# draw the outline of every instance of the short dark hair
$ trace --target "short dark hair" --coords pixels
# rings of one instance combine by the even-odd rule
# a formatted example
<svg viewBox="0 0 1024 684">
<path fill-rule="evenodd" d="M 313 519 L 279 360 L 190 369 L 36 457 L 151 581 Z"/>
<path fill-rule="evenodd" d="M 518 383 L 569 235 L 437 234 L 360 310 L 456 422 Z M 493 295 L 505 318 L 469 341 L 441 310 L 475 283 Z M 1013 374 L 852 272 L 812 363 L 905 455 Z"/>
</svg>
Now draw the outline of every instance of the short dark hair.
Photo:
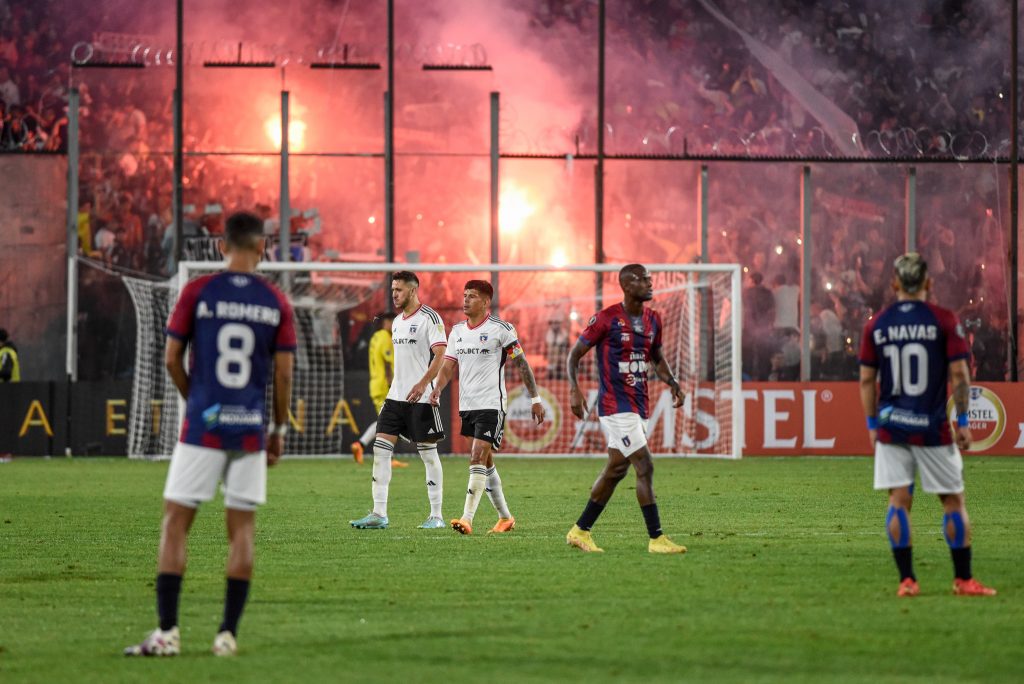
<svg viewBox="0 0 1024 684">
<path fill-rule="evenodd" d="M 9 334 L 6 329 L 0 328 L 0 343 L 6 343 L 9 339 Z"/>
<path fill-rule="evenodd" d="M 463 290 L 475 290 L 485 296 L 489 299 L 493 299 L 493 287 L 488 281 L 475 279 L 467 281 Z"/>
<path fill-rule="evenodd" d="M 245 249 L 255 248 L 255 240 L 263 237 L 263 220 L 251 213 L 242 211 L 232 214 L 227 220 L 225 230 L 225 238 L 228 245 Z"/>
<path fill-rule="evenodd" d="M 631 275 L 636 277 L 640 277 L 640 273 L 646 270 L 646 267 L 638 263 L 631 263 L 633 264 L 628 264 L 622 267 L 619 272 L 619 277 L 620 281 L 628 275 Z"/>
<path fill-rule="evenodd" d="M 392 281 L 399 280 L 407 283 L 416 285 L 417 287 L 421 284 L 418 278 L 412 271 L 397 271 L 392 276 Z"/>
</svg>

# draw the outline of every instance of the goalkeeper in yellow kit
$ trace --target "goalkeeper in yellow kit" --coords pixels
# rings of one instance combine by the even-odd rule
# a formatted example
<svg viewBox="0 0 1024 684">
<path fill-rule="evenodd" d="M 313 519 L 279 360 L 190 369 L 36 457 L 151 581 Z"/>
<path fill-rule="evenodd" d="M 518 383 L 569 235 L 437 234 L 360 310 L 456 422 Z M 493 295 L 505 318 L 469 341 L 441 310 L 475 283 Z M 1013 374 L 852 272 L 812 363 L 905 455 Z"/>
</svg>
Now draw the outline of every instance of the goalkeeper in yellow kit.
<svg viewBox="0 0 1024 684">
<path fill-rule="evenodd" d="M 395 314 L 391 312 L 383 312 L 376 317 L 379 327 L 370 339 L 369 348 L 369 393 L 375 409 L 375 414 L 379 414 L 389 390 L 394 374 L 394 349 L 391 332 Z M 364 451 L 371 443 L 376 433 L 377 424 L 375 420 L 368 427 L 358 441 L 352 443 L 350 448 L 356 463 L 363 463 Z M 406 463 L 395 460 L 392 464 L 398 467 L 408 467 Z"/>
</svg>

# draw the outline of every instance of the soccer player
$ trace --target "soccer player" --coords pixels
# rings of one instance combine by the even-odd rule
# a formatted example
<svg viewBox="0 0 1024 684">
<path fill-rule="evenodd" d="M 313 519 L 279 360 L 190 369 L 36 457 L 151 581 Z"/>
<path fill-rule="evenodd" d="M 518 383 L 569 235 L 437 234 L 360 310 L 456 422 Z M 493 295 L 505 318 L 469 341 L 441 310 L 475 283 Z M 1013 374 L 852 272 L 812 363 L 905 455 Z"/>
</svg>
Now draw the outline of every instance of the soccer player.
<svg viewBox="0 0 1024 684">
<path fill-rule="evenodd" d="M 389 485 L 392 473 L 392 457 L 399 435 L 416 443 L 418 452 L 425 465 L 430 515 L 420 528 L 433 529 L 445 527 L 441 512 L 444 475 L 435 443 L 445 438 L 439 410 L 429 402 L 429 393 L 442 363 L 446 346 L 445 329 L 440 314 L 420 302 L 418 294 L 419 279 L 413 272 L 399 271 L 392 275 L 392 300 L 398 315 L 392 324 L 392 341 L 394 348 L 395 374 L 377 421 L 377 435 L 373 444 L 372 498 L 373 510 L 361 519 L 349 521 L 357 529 L 386 529 L 389 525 L 387 510 Z"/>
<path fill-rule="evenodd" d="M 375 317 L 380 327 L 372 336 L 369 343 L 369 390 L 376 414 L 380 414 L 394 375 L 394 346 L 392 340 L 391 331 L 395 313 L 385 311 Z M 377 422 L 373 421 L 358 440 L 350 445 L 356 463 L 362 464 L 364 459 L 364 449 L 369 446 L 377 428 Z M 393 464 L 402 463 L 394 460 Z"/>
<path fill-rule="evenodd" d="M 682 405 L 685 396 L 662 354 L 662 319 L 658 313 L 643 305 L 654 297 L 652 279 L 645 266 L 630 263 L 619 271 L 619 285 L 623 292 L 623 302 L 605 308 L 592 318 L 568 356 L 567 369 L 570 382 L 570 409 L 579 420 L 584 418 L 583 397 L 577 379 L 580 360 L 593 346 L 597 346 L 597 365 L 600 381 L 597 400 L 599 421 L 608 441 L 608 461 L 591 490 L 590 498 L 582 514 L 566 536 L 567 543 L 586 552 L 601 552 L 590 531 L 632 463 L 636 474 L 636 494 L 649 534 L 648 550 L 652 553 L 686 553 L 686 548 L 673 542 L 662 530 L 653 487 L 653 462 L 647 443 L 647 423 L 649 416 L 648 371 L 653 367 L 658 377 L 670 386 L 676 409 Z"/>
<path fill-rule="evenodd" d="M 468 319 L 453 326 L 448 342 L 448 350 L 430 401 L 437 406 L 442 389 L 450 382 L 457 365 L 460 373 L 459 400 L 459 414 L 462 420 L 461 435 L 472 438 L 468 491 L 462 516 L 450 522 L 454 530 L 465 535 L 472 534 L 472 524 L 482 493 L 486 492 L 499 517 L 490 533 L 507 533 L 517 524 L 505 500 L 501 480 L 493 461 L 493 452 L 501 447 L 507 404 L 504 374 L 505 363 L 510 357 L 516 365 L 531 398 L 531 414 L 537 425 L 543 424 L 545 413 L 534 376 L 512 325 L 489 313 L 493 292 L 491 284 L 482 280 L 470 280 L 465 284 L 463 310 Z"/>
<path fill-rule="evenodd" d="M 212 646 L 215 656 L 235 655 L 237 628 L 248 594 L 253 566 L 255 508 L 265 503 L 267 467 L 280 459 L 287 427 L 296 337 L 291 306 L 283 293 L 254 273 L 264 252 L 263 221 L 249 213 L 236 213 L 228 219 L 221 249 L 227 260 L 225 271 L 191 280 L 183 289 L 168 324 L 165 360 L 169 375 L 187 404 L 180 440 L 173 451 L 163 496 L 165 501 L 155 585 L 160 626 L 138 644 L 124 649 L 127 656 L 171 656 L 180 653 L 178 618 L 179 597 L 186 564 L 186 540 L 199 504 L 213 499 L 219 480 L 223 480 L 228 538 L 227 581 L 223 620 Z M 264 429 L 265 396 L 273 373 L 273 422 Z M 191 348 L 188 373 L 185 364 L 187 347 Z"/>
<path fill-rule="evenodd" d="M 953 594 L 985 597 L 997 592 L 973 578 L 971 567 L 971 530 L 965 505 L 961 450 L 969 448 L 972 438 L 968 420 L 970 377 L 967 362 L 969 351 L 963 330 L 954 313 L 926 301 L 932 285 L 924 259 L 913 251 L 895 259 L 892 285 L 897 301 L 868 321 L 863 334 L 860 352 L 860 393 L 870 438 L 875 450 L 874 488 L 890 491 L 886 525 L 891 548 L 901 578 L 897 596 L 916 596 L 920 589 L 913 571 L 910 514 L 915 476 L 919 471 L 923 491 L 939 495 L 944 510 L 943 531 L 954 562 Z M 947 382 L 951 382 L 957 417 L 955 444 L 946 413 Z"/>
</svg>

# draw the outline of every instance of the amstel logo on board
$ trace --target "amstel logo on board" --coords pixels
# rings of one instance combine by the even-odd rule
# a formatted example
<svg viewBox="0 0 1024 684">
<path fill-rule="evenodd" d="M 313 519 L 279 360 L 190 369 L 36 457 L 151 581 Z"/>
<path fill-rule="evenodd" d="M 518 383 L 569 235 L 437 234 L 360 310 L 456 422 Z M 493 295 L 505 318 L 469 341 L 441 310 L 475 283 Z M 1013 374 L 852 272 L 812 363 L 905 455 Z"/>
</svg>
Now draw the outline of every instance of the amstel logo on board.
<svg viewBox="0 0 1024 684">
<path fill-rule="evenodd" d="M 505 435 L 512 446 L 524 452 L 540 451 L 550 446 L 558 436 L 562 423 L 561 409 L 555 396 L 544 387 L 537 387 L 547 415 L 546 423 L 538 427 L 533 423 L 532 412 L 532 403 L 527 392 L 521 386 L 509 392 L 505 430 Z"/>
<path fill-rule="evenodd" d="M 968 412 L 970 426 L 972 434 L 972 445 L 969 451 L 974 452 L 984 451 L 995 445 L 1002 436 L 1006 426 L 1006 413 L 1004 405 L 996 393 L 986 387 L 974 385 L 970 389 L 970 396 Z M 952 395 L 947 402 L 947 413 L 951 422 L 955 424 L 956 420 L 956 411 Z"/>
</svg>

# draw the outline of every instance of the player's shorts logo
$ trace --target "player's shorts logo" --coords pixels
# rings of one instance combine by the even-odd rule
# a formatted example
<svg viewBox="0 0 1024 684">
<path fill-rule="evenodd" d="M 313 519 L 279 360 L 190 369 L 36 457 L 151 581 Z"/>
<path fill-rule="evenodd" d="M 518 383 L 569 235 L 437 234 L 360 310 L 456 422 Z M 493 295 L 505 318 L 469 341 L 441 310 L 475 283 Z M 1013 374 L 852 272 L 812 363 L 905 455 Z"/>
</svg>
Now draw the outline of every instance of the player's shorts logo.
<svg viewBox="0 0 1024 684">
<path fill-rule="evenodd" d="M 1006 413 L 1004 405 L 996 393 L 986 387 L 975 385 L 971 387 L 968 411 L 969 422 L 972 433 L 972 445 L 969 451 L 974 452 L 984 451 L 993 447 L 1002 436 L 1006 426 Z M 956 418 L 955 404 L 951 396 L 947 403 L 947 413 L 951 421 L 955 424 Z"/>
</svg>

